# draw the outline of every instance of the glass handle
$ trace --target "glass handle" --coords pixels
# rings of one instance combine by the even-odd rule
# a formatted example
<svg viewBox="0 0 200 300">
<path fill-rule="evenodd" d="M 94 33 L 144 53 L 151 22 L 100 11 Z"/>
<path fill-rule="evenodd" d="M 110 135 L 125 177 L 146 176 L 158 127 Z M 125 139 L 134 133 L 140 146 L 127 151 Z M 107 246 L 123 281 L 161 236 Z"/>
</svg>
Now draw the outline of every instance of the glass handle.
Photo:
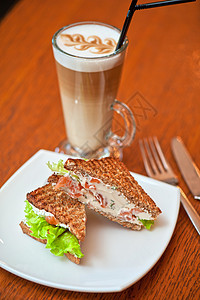
<svg viewBox="0 0 200 300">
<path fill-rule="evenodd" d="M 109 142 L 110 146 L 115 147 L 124 147 L 129 146 L 132 142 L 134 138 L 136 131 L 136 126 L 134 117 L 132 112 L 129 107 L 125 104 L 115 99 L 113 103 L 110 108 L 122 116 L 124 121 L 125 127 L 125 132 L 123 136 L 121 137 L 112 133 L 111 132 L 111 136 L 109 138 Z"/>
</svg>

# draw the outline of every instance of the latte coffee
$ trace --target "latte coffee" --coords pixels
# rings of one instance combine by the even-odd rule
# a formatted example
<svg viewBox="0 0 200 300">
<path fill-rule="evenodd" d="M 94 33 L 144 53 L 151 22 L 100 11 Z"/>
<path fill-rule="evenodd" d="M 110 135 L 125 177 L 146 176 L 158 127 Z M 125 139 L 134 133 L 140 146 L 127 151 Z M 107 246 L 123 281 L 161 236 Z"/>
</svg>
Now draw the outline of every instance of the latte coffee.
<svg viewBox="0 0 200 300">
<path fill-rule="evenodd" d="M 81 153 L 82 151 L 94 152 L 108 143 L 108 138 L 111 132 L 113 110 L 111 110 L 111 106 L 117 95 L 126 48 L 128 43 L 127 39 L 121 49 L 115 52 L 116 45 L 119 38 L 120 32 L 117 28 L 102 23 L 92 22 L 83 22 L 70 25 L 58 31 L 53 38 L 53 50 L 55 58 L 62 104 L 65 123 L 69 145 Z"/>
</svg>

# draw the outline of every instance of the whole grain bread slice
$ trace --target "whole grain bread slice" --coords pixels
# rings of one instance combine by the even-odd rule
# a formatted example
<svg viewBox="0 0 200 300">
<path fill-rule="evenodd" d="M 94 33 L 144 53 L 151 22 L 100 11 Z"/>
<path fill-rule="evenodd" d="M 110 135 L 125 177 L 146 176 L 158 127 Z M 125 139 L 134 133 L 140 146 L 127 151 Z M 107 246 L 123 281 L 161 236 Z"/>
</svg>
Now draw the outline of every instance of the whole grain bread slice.
<svg viewBox="0 0 200 300">
<path fill-rule="evenodd" d="M 133 177 L 127 168 L 124 163 L 119 160 L 112 157 L 105 157 L 107 158 L 86 160 L 80 159 L 70 159 L 70 158 L 66 161 L 64 166 L 67 170 L 71 171 L 78 176 L 80 175 L 84 176 L 88 174 L 89 176 L 100 179 L 103 183 L 112 187 L 114 186 L 119 193 L 125 196 L 129 203 L 133 203 L 137 207 L 145 210 L 151 214 L 154 219 L 161 213 L 160 209 L 150 197 L 143 189 Z"/>
<path fill-rule="evenodd" d="M 48 212 L 53 214 L 56 219 L 61 223 L 67 225 L 72 234 L 73 234 L 79 239 L 77 240 L 83 241 L 85 237 L 86 233 L 86 217 L 85 206 L 76 199 L 72 199 L 71 197 L 61 190 L 55 190 L 51 183 L 48 184 L 33 191 L 27 194 L 27 199 L 32 205 L 41 210 L 43 209 Z"/>
<path fill-rule="evenodd" d="M 25 234 L 42 243 L 45 244 L 47 243 L 47 240 L 45 239 L 36 238 L 31 235 L 32 232 L 28 226 L 22 221 L 21 220 L 20 224 L 19 224 L 24 234 Z M 78 264 L 80 263 L 80 258 L 76 257 L 73 255 L 69 253 L 65 253 L 65 254 L 69 260 L 71 260 L 73 263 Z"/>
</svg>

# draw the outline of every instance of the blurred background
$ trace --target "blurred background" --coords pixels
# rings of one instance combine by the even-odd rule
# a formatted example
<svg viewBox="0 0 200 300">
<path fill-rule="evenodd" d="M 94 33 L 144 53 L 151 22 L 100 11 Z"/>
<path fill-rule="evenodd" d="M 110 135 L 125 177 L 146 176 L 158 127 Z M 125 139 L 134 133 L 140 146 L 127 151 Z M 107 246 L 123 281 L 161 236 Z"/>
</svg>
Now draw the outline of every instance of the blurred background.
<svg viewBox="0 0 200 300">
<path fill-rule="evenodd" d="M 9 10 L 13 8 L 12 7 L 20 0 L 1 0 L 0 3 L 0 19 L 2 19 Z"/>
<path fill-rule="evenodd" d="M 104 22 L 122 28 L 131 0 L 100 1 L 86 0 L 48 0 L 38 1 L 16 0 L 14 1 L 0 1 L 3 8 L 0 13 L 4 13 L 0 29 L 1 38 L 0 57 L 6 54 L 6 60 L 1 58 L 0 65 L 0 82 L 2 95 L 0 102 L 1 118 L 0 131 L 2 148 L 6 147 L 8 153 L 13 153 L 14 149 L 23 148 L 23 157 L 19 156 L 20 161 L 16 162 L 16 158 L 5 164 L 3 172 L 9 177 L 11 163 L 18 167 L 39 149 L 53 150 L 66 136 L 55 67 L 51 44 L 52 35 L 60 28 L 73 22 L 91 20 Z M 138 154 L 138 140 L 144 136 L 151 135 L 157 135 L 170 158 L 169 140 L 175 135 L 179 134 L 184 139 L 188 138 L 188 143 L 195 156 L 196 141 L 199 135 L 197 128 L 191 125 L 191 114 L 193 118 L 193 123 L 198 125 L 200 112 L 199 98 L 200 82 L 200 38 L 199 31 L 200 9 L 199 2 L 183 4 L 136 12 L 133 19 L 128 32 L 129 46 L 117 99 L 128 104 L 133 111 L 137 125 L 137 131 L 135 139 L 132 145 L 124 149 L 124 162 L 126 163 L 131 155 L 132 159 L 128 167 L 136 172 L 141 172 L 141 158 Z M 116 132 L 123 132 L 123 124 L 116 114 L 113 126 Z M 154 1 L 140 0 L 138 4 Z M 6 155 L 4 161 L 8 160 Z"/>
</svg>

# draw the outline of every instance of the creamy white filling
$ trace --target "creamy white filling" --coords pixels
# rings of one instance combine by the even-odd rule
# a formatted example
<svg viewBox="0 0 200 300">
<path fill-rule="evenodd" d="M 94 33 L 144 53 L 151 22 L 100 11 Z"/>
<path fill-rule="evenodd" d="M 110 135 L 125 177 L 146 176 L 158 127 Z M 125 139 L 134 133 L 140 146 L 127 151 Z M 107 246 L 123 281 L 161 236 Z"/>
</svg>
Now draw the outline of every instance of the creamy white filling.
<svg viewBox="0 0 200 300">
<path fill-rule="evenodd" d="M 95 186 L 95 189 L 91 187 L 85 192 L 83 192 L 83 196 L 80 197 L 80 200 L 86 204 L 102 212 L 111 214 L 111 215 L 120 219 L 123 221 L 132 223 L 142 225 L 139 219 L 149 220 L 153 220 L 152 215 L 146 211 L 136 207 L 133 203 L 130 203 L 126 197 L 118 191 L 117 192 L 117 187 L 107 185 L 100 181 L 100 183 L 92 183 L 91 185 Z M 92 177 L 88 176 L 84 177 L 79 174 L 79 179 L 82 186 L 85 187 L 85 183 L 90 183 Z M 95 197 L 96 195 L 98 199 L 98 194 L 102 195 L 103 199 L 103 208 L 102 206 L 102 202 L 97 200 Z M 89 192 L 91 190 L 92 194 Z"/>
<path fill-rule="evenodd" d="M 52 217 L 55 217 L 52 213 L 48 212 L 43 209 L 39 209 L 29 202 L 29 203 L 31 206 L 35 214 L 39 215 L 37 216 L 46 217 L 50 217 L 48 216 Z M 70 227 L 67 225 L 63 223 L 59 223 L 55 226 L 58 226 L 69 229 L 70 231 Z"/>
</svg>

